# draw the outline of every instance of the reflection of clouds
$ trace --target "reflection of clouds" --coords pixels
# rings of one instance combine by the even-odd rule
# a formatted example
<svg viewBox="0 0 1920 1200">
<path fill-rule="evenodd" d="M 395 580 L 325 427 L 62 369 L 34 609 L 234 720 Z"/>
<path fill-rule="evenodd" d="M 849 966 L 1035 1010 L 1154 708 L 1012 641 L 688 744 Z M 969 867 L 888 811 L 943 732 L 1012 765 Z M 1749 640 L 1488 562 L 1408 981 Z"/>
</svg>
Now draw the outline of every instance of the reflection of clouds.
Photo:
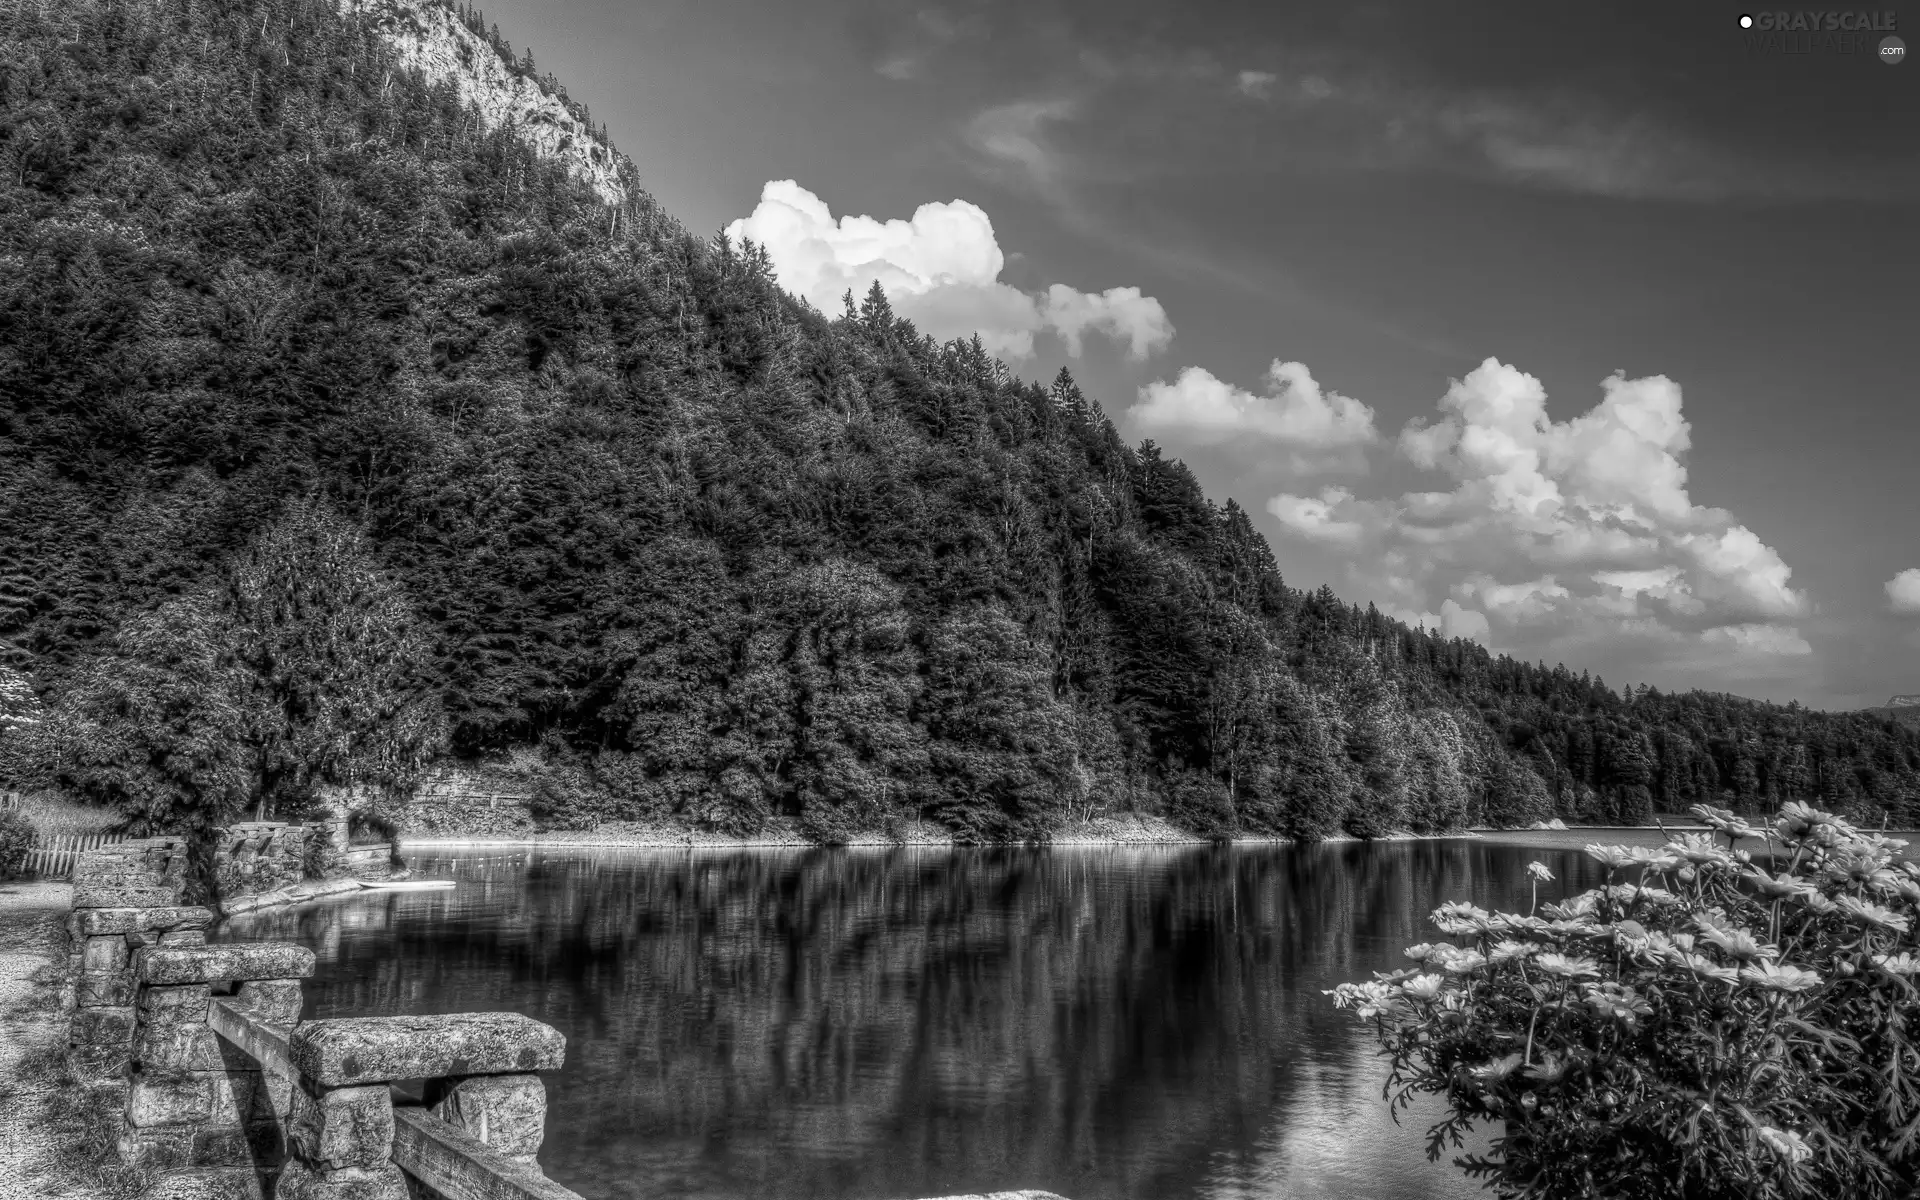
<svg viewBox="0 0 1920 1200">
<path fill-rule="evenodd" d="M 1463 1149 L 1433 1164 L 1426 1161 L 1423 1132 L 1446 1113 L 1442 1098 L 1421 1094 L 1395 1124 L 1380 1093 L 1386 1073 L 1368 1035 L 1356 1028 L 1350 1049 L 1352 1058 L 1345 1070 L 1303 1062 L 1290 1078 L 1287 1100 L 1247 1159 L 1221 1165 L 1197 1193 L 1215 1200 L 1254 1198 L 1281 1200 L 1294 1197 L 1340 1196 L 1442 1200 L 1484 1196 L 1482 1188 L 1450 1164 L 1457 1153 L 1486 1153 L 1491 1140 L 1479 1130 Z"/>
<path fill-rule="evenodd" d="M 1452 1167 L 1423 1161 L 1429 1106 L 1394 1124 L 1379 1093 L 1383 1067 L 1362 1027 L 1330 1005 L 1321 989 L 1400 964 L 1402 947 L 1434 937 L 1424 915 L 1444 899 L 1523 907 L 1525 862 L 1545 856 L 1573 891 L 1599 875 L 1582 856 L 1456 840 L 1382 845 L 1067 847 L 1051 850 L 542 850 L 516 858 L 413 853 L 416 874 L 457 879 L 452 891 L 381 893 L 238 918 L 222 936 L 297 939 L 321 951 L 308 1016 L 511 1009 L 554 1025 L 569 1037 L 567 1066 L 549 1081 L 548 1172 L 585 1195 L 857 1199 L 1037 1187 L 1075 1198 L 1465 1196 Z"/>
</svg>

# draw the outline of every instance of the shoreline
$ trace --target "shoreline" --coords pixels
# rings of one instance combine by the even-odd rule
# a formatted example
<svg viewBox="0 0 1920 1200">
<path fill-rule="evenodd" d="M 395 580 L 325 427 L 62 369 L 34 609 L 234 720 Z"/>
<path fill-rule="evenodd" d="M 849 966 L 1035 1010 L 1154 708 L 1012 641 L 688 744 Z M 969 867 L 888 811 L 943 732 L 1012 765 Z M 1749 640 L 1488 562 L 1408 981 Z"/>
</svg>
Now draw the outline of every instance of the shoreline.
<svg viewBox="0 0 1920 1200">
<path fill-rule="evenodd" d="M 632 831 L 606 830 L 500 837 L 432 834 L 398 837 L 398 849 L 409 852 L 454 849 L 621 849 L 676 850 L 951 849 L 968 846 L 983 848 L 1105 848 L 1129 846 L 1266 846 L 1464 840 L 1561 850 L 1582 850 L 1587 844 L 1621 841 L 1663 844 L 1671 834 L 1705 832 L 1707 825 L 1632 826 L 1577 826 L 1559 830 L 1484 827 L 1427 834 L 1398 832 L 1370 839 L 1344 834 L 1310 841 L 1270 836 L 1217 839 L 1194 836 L 1156 819 L 1111 823 L 1130 827 L 1111 830 L 1071 828 L 1047 841 L 963 843 L 926 837 L 902 840 L 871 837 L 832 843 L 809 842 L 792 836 L 742 838 L 703 832 L 654 829 Z"/>
</svg>

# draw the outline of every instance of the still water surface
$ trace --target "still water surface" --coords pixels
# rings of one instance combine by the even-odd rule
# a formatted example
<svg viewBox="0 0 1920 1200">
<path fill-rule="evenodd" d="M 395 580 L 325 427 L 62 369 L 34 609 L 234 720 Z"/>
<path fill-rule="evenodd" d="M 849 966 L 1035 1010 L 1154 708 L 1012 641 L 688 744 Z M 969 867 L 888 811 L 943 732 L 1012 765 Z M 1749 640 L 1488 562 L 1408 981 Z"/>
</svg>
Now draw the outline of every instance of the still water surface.
<svg viewBox="0 0 1920 1200">
<path fill-rule="evenodd" d="M 235 918 L 223 937 L 298 939 L 320 953 L 307 993 L 307 1017 L 514 1009 L 558 1027 L 569 1039 L 566 1067 L 550 1076 L 545 1171 L 591 1200 L 874 1200 L 1041 1187 L 1075 1200 L 1127 1200 L 1468 1197 L 1485 1194 L 1447 1163 L 1427 1163 L 1422 1133 L 1438 1111 L 1428 1102 L 1393 1123 L 1379 1094 L 1384 1072 L 1365 1031 L 1321 991 L 1404 963 L 1402 947 L 1437 937 L 1425 914 L 1447 898 L 1525 910 L 1525 863 L 1543 858 L 1562 878 L 1542 900 L 1599 883 L 1600 868 L 1580 854 L 1454 840 L 1303 847 L 1127 847 L 1036 850 L 422 851 L 408 856 L 418 876 L 458 879 L 451 892 L 378 893 Z"/>
</svg>

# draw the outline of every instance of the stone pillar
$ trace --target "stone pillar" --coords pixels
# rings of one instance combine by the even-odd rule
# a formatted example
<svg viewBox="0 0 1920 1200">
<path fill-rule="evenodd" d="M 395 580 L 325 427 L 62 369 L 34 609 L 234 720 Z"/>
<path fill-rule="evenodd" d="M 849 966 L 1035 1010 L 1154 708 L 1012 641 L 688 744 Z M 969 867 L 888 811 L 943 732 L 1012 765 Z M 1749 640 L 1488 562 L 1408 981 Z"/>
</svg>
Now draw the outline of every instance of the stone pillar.
<svg viewBox="0 0 1920 1200">
<path fill-rule="evenodd" d="M 215 888 L 223 904 L 244 897 L 269 893 L 299 884 L 304 878 L 304 849 L 308 826 L 278 822 L 243 822 L 219 830 L 214 863 Z"/>
<path fill-rule="evenodd" d="M 213 918 L 209 909 L 179 905 L 184 876 L 184 842 L 170 837 L 125 842 L 82 855 L 74 870 L 74 906 L 66 926 L 69 948 L 69 985 L 64 1000 L 70 1009 L 69 1064 L 77 1078 L 90 1083 L 114 1083 L 126 1078 L 135 1029 L 135 982 L 131 956 L 144 946 L 204 941 L 204 930 Z"/>
<path fill-rule="evenodd" d="M 283 1027 L 298 1019 L 300 980 L 313 972 L 314 956 L 308 949 L 287 942 L 188 946 L 161 943 L 134 951 L 132 968 L 136 984 L 131 1083 L 127 1095 L 126 1128 L 117 1145 L 124 1163 L 192 1177 L 198 1185 L 218 1186 L 220 1196 L 258 1196 L 260 1175 L 277 1169 L 281 1158 L 280 1131 L 288 1088 L 263 1075 L 259 1063 L 218 1037 L 206 1022 L 215 992 L 251 1009 L 258 1018 Z"/>
<path fill-rule="evenodd" d="M 282 1174 L 278 1200 L 403 1200 L 408 1194 L 400 1166 L 417 1173 L 425 1164 L 394 1163 L 395 1128 L 389 1083 L 399 1080 L 426 1079 L 426 1101 L 433 1114 L 497 1152 L 532 1168 L 544 1133 L 545 1089 L 536 1071 L 558 1069 L 564 1057 L 564 1039 L 555 1029 L 513 1012 L 339 1019 L 303 1023 L 293 1031 L 288 1051 L 303 1080 L 289 1129 L 293 1159 Z"/>
<path fill-rule="evenodd" d="M 431 1113 L 503 1154 L 529 1166 L 537 1166 L 536 1156 L 544 1138 L 546 1098 L 544 1083 L 537 1074 L 460 1075 L 430 1082 L 425 1099 Z"/>
</svg>

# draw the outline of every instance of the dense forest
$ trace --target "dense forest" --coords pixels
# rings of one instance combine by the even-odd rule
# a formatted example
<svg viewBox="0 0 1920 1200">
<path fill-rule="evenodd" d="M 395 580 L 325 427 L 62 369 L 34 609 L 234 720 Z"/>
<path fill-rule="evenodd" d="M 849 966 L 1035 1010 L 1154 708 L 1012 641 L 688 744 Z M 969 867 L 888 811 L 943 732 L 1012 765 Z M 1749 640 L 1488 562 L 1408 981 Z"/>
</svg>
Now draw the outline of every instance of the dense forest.
<svg viewBox="0 0 1920 1200">
<path fill-rule="evenodd" d="M 1210 503 L 1188 469 L 1149 443 L 1130 446 L 1064 369 L 1048 386 L 1016 378 L 972 340 L 938 344 L 895 316 L 879 288 L 827 315 L 782 292 L 761 249 L 692 234 L 659 210 L 623 161 L 627 198 L 612 206 L 507 126 L 489 129 L 449 86 L 399 68 L 373 28 L 322 0 L 12 0 L 0 12 L 0 694 L 36 716 L 0 734 L 0 773 L 121 806 L 134 826 L 165 827 L 298 809 L 322 782 L 404 781 L 432 759 L 538 747 L 539 816 L 553 826 L 664 818 L 742 832 L 783 816 L 825 841 L 913 817 L 977 841 L 1038 836 L 1101 811 L 1151 811 L 1203 834 L 1359 835 L 1547 819 L 1630 821 L 1706 799 L 1751 812 L 1800 796 L 1875 822 L 1920 823 L 1920 731 L 1880 715 L 1818 712 L 1707 693 L 1667 694 L 1510 659 L 1284 583 L 1272 553 L 1238 505 Z M 559 92 L 491 30 L 486 41 L 518 74 Z"/>
</svg>

